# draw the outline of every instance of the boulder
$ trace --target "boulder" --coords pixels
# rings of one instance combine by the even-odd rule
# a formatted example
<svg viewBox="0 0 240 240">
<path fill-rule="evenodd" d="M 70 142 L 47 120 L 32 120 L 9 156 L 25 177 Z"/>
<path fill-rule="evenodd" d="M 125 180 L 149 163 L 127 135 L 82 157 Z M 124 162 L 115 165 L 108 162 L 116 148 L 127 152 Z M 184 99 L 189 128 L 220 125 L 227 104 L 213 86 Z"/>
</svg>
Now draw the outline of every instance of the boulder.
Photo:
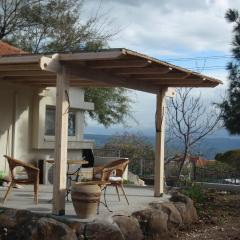
<svg viewBox="0 0 240 240">
<path fill-rule="evenodd" d="M 119 228 L 116 224 L 112 224 L 108 222 L 104 221 L 95 221 L 97 222 L 92 222 L 87 224 L 85 227 L 84 236 L 86 237 L 83 239 L 94 240 L 124 240 L 124 237 Z"/>
<path fill-rule="evenodd" d="M 1 208 L 0 211 L 1 209 L 0 216 L 0 225 L 1 227 L 10 228 L 15 228 L 17 226 L 17 222 L 16 218 L 17 210 L 15 209 Z"/>
<path fill-rule="evenodd" d="M 167 224 L 168 229 L 170 232 L 174 232 L 177 229 L 182 226 L 183 222 L 182 223 L 182 218 L 180 213 L 174 204 L 170 202 L 158 203 L 152 202 L 154 203 L 150 203 L 150 206 L 154 209 L 162 210 L 162 211 L 168 215 L 168 219 Z"/>
<path fill-rule="evenodd" d="M 149 237 L 152 239 L 159 239 L 157 238 L 167 239 L 170 235 L 170 231 L 169 233 L 167 224 L 168 220 L 168 215 L 161 210 L 163 209 L 155 209 L 149 208 L 151 209 L 147 209 L 133 213 L 133 216 L 137 218 L 140 224 L 142 231 L 143 232 L 145 237 Z"/>
<path fill-rule="evenodd" d="M 84 234 L 86 223 L 76 222 L 70 222 L 72 223 L 67 223 L 68 226 L 74 231 L 76 235 L 78 240 L 83 240 L 85 239 Z"/>
<path fill-rule="evenodd" d="M 198 219 L 196 208 L 195 209 L 194 204 L 192 200 L 188 197 L 179 193 L 175 193 L 170 199 L 170 201 L 172 201 L 178 210 L 181 215 L 183 223 L 186 226 L 188 226 L 193 223 L 197 221 Z"/>
<path fill-rule="evenodd" d="M 168 215 L 162 211 L 157 211 L 152 214 L 150 219 L 149 222 L 149 228 L 150 236 L 154 239 L 160 238 L 161 239 L 168 239 L 168 238 L 170 234 L 168 230 L 167 222 L 168 220 Z"/>
<path fill-rule="evenodd" d="M 44 216 L 38 215 L 30 211 L 26 210 L 17 210 L 16 215 L 16 221 L 18 226 L 26 225 L 26 224 L 31 222 L 33 219 L 37 219 Z"/>
<path fill-rule="evenodd" d="M 20 234 L 20 239 L 30 240 L 40 240 L 38 239 L 45 240 L 77 240 L 77 238 L 73 230 L 65 224 L 62 223 L 50 218 L 43 217 L 36 220 L 33 220 L 30 224 L 28 223 L 22 230 Z"/>
<path fill-rule="evenodd" d="M 117 216 L 113 216 L 113 221 L 117 224 L 125 239 L 126 240 L 142 240 L 144 237 L 140 228 L 139 223 L 136 218 L 135 218 L 131 216 L 119 215 L 115 215 Z"/>
</svg>

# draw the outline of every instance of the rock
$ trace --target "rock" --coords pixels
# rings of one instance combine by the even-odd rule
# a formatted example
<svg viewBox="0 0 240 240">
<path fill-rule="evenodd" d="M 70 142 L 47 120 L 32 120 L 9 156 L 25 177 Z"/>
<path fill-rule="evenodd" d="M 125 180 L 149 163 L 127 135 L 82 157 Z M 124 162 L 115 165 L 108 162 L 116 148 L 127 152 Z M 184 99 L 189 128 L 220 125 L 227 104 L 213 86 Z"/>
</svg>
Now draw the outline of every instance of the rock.
<svg viewBox="0 0 240 240">
<path fill-rule="evenodd" d="M 151 217 L 152 213 L 153 215 L 153 211 L 150 207 L 149 209 L 146 209 L 139 211 L 133 213 L 132 216 L 136 218 L 138 221 L 143 234 L 145 235 L 143 236 L 148 236 L 149 232 L 149 221 Z"/>
<path fill-rule="evenodd" d="M 150 239 L 156 239 L 160 238 L 167 239 L 170 235 L 167 224 L 168 219 L 168 215 L 167 214 L 163 212 L 161 208 L 156 209 L 150 208 L 151 209 L 147 209 L 133 213 L 133 216 L 137 218 L 140 224 L 143 233 L 145 237 L 150 237 Z"/>
<path fill-rule="evenodd" d="M 179 193 L 175 193 L 170 199 L 170 201 L 172 201 L 180 213 L 183 221 L 183 224 L 187 226 L 197 221 L 198 219 L 197 212 L 193 202 L 190 198 L 184 195 Z"/>
<path fill-rule="evenodd" d="M 182 223 L 182 218 L 180 213 L 174 204 L 170 202 L 158 203 L 152 202 L 154 203 L 150 203 L 150 206 L 155 209 L 161 210 L 168 215 L 168 219 L 167 223 L 168 229 L 170 232 L 174 232 L 177 229 L 182 226 L 183 222 Z"/>
<path fill-rule="evenodd" d="M 86 237 L 83 239 L 94 240 L 124 240 L 124 237 L 119 228 L 116 224 L 111 224 L 107 222 L 101 221 L 95 221 L 97 222 L 92 222 L 87 224 L 85 227 L 84 236 Z"/>
<path fill-rule="evenodd" d="M 73 222 L 71 223 L 66 224 L 74 231 L 77 237 L 77 239 L 82 240 L 86 239 L 84 237 L 84 232 L 86 224 L 87 223 Z"/>
<path fill-rule="evenodd" d="M 187 203 L 189 198 L 186 196 L 178 192 L 174 192 L 173 194 L 172 192 L 172 197 L 170 199 L 171 202 L 178 202 Z"/>
<path fill-rule="evenodd" d="M 25 210 L 17 210 L 16 215 L 16 219 L 18 227 L 19 226 L 24 225 L 31 222 L 34 219 L 32 218 L 36 219 L 42 217 L 40 216 L 37 217 L 36 214 L 32 213 L 31 211 Z"/>
<path fill-rule="evenodd" d="M 142 240 L 144 237 L 140 228 L 139 223 L 136 218 L 132 217 L 133 216 L 115 215 L 117 216 L 113 216 L 113 221 L 117 224 L 125 239 L 126 240 Z"/>
<path fill-rule="evenodd" d="M 62 223 L 50 218 L 42 217 L 37 220 L 33 220 L 31 224 L 29 224 L 25 227 L 24 231 L 21 232 L 21 238 L 19 239 L 32 240 L 40 240 L 38 239 L 45 240 L 77 240 L 77 238 L 73 230 L 65 224 Z"/>
<path fill-rule="evenodd" d="M 170 235 L 167 224 L 168 219 L 168 215 L 162 211 L 157 211 L 152 214 L 150 219 L 149 220 L 149 230 L 150 236 L 154 239 L 168 239 L 168 238 Z"/>
<path fill-rule="evenodd" d="M 11 228 L 15 228 L 17 225 L 16 217 L 17 211 L 16 209 L 1 208 L 0 219 L 0 226 L 2 227 Z"/>
</svg>

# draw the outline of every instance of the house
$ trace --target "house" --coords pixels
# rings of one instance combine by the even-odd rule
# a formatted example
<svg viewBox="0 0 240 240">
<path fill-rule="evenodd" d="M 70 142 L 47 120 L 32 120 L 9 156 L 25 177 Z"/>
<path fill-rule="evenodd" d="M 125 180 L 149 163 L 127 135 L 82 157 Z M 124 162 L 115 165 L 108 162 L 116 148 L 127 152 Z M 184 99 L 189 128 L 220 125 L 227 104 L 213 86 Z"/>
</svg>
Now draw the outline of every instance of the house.
<svg viewBox="0 0 240 240">
<path fill-rule="evenodd" d="M 53 157 L 54 150 L 55 120 L 56 88 L 54 87 L 42 88 L 31 86 L 16 84 L 11 84 L 6 80 L 0 81 L 0 170 L 8 172 L 8 165 L 3 155 L 6 154 L 11 155 L 18 159 L 21 159 L 27 162 L 32 162 L 36 164 L 38 160 Z M 68 159 L 81 159 L 81 149 L 93 149 L 93 141 L 83 139 L 84 121 L 84 111 L 94 109 L 94 104 L 89 102 L 84 102 L 84 89 L 76 87 L 69 90 L 69 101 L 68 154 Z M 0 56 L 25 54 L 25 52 L 6 43 L 1 41 L 0 44 Z M 6 66 L 1 66 L 1 71 L 5 71 L 14 77 L 14 70 L 12 73 Z M 16 68 L 19 66 L 16 64 Z"/>
</svg>

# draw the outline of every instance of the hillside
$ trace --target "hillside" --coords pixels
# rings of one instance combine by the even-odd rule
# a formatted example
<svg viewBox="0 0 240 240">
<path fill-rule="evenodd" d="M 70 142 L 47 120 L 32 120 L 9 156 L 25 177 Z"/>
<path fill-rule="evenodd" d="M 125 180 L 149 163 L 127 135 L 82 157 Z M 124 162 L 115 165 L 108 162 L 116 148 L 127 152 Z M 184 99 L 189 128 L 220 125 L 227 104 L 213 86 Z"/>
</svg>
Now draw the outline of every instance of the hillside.
<svg viewBox="0 0 240 240">
<path fill-rule="evenodd" d="M 195 147 L 195 152 L 199 153 L 208 159 L 213 159 L 216 153 L 220 152 L 224 152 L 228 150 L 240 148 L 240 138 L 224 137 L 210 137 L 205 139 L 200 143 L 198 145 L 196 149 Z M 84 135 L 85 139 L 92 139 L 96 142 L 96 147 L 102 147 L 108 140 L 111 136 L 111 135 L 90 134 L 86 134 Z M 181 147 L 180 141 L 176 140 L 176 141 L 173 145 L 173 143 L 167 145 L 167 151 L 168 155 L 172 155 L 179 151 Z M 146 139 L 154 145 L 155 144 L 155 140 L 154 136 L 146 136 Z"/>
</svg>

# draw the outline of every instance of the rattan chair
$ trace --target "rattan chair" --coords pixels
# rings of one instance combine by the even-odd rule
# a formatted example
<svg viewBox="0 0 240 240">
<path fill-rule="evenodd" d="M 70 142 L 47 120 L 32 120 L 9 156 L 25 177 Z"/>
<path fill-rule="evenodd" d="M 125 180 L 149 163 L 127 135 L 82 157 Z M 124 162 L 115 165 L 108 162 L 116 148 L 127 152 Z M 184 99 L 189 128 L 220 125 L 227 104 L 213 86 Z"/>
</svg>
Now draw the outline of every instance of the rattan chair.
<svg viewBox="0 0 240 240">
<path fill-rule="evenodd" d="M 39 178 L 39 169 L 31 165 L 15 159 L 5 155 L 3 156 L 8 160 L 11 177 L 11 181 L 6 193 L 3 199 L 3 203 L 6 201 L 7 197 L 11 191 L 14 185 L 17 184 L 29 185 L 33 184 L 34 186 L 34 199 L 36 204 L 38 204 L 38 198 Z M 17 167 L 23 167 L 27 174 L 27 177 L 22 179 L 18 179 L 14 173 L 14 169 Z"/>
<path fill-rule="evenodd" d="M 120 196 L 119 192 L 118 187 L 120 187 L 126 200 L 129 206 L 129 202 L 126 194 L 123 187 L 123 175 L 129 162 L 129 159 L 125 158 L 122 159 L 119 159 L 115 161 L 109 163 L 103 166 L 98 167 L 94 167 L 93 172 L 93 180 L 95 181 L 100 180 L 101 184 L 100 188 L 105 190 L 109 186 L 114 186 L 116 189 L 119 201 L 120 201 Z M 106 190 L 104 193 L 105 198 L 105 194 Z"/>
</svg>

